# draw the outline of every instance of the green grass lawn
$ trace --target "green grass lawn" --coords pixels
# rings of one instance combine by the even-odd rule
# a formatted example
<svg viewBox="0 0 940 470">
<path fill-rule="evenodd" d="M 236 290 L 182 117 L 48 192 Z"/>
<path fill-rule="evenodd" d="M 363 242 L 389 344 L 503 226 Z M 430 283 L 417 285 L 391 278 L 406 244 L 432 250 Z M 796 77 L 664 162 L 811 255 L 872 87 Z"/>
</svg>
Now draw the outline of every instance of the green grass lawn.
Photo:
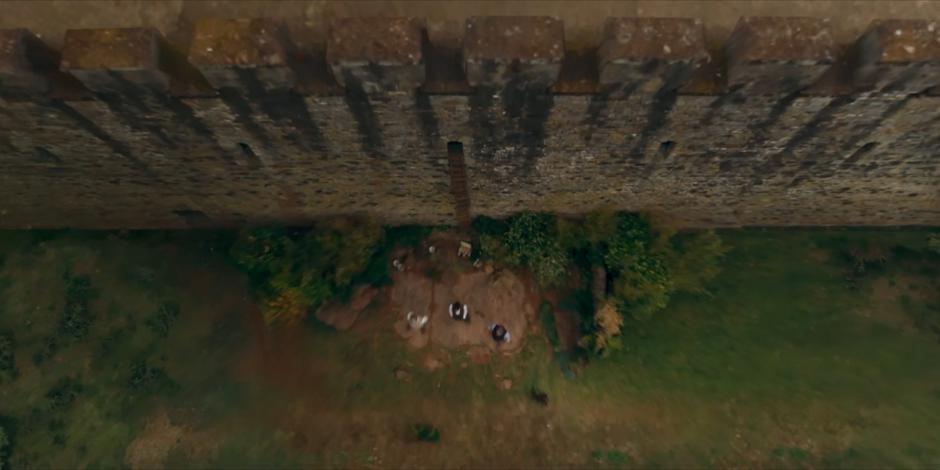
<svg viewBox="0 0 940 470">
<path fill-rule="evenodd" d="M 940 324 L 940 264 L 926 253 L 927 230 L 746 230 L 721 233 L 731 250 L 707 295 L 681 295 L 649 322 L 625 324 L 623 348 L 604 359 L 592 359 L 573 381 L 561 374 L 546 335 L 529 335 L 520 353 L 475 364 L 464 351 L 408 350 L 390 330 L 391 320 L 369 310 L 351 331 L 339 333 L 312 320 L 287 331 L 265 331 L 242 275 L 230 265 L 221 247 L 228 234 L 191 232 L 174 234 L 0 233 L 0 336 L 13 338 L 17 375 L 0 381 L 0 424 L 12 437 L 12 468 L 155 466 L 247 468 L 298 467 L 685 467 L 734 466 L 741 467 L 940 468 L 940 334 L 930 328 Z M 77 338 L 61 331 L 68 284 L 85 275 L 92 285 L 86 304 L 92 318 L 86 335 Z M 871 266 L 853 285 L 846 281 L 846 246 L 882 246 L 890 255 L 885 266 Z M 418 442 L 409 429 L 415 423 L 428 423 L 440 429 L 440 443 Z M 528 397 L 533 385 L 549 394 L 549 406 L 542 406 Z M 432 371 L 423 366 L 430 355 L 445 365 Z M 179 316 L 167 315 L 166 305 L 179 306 Z"/>
</svg>

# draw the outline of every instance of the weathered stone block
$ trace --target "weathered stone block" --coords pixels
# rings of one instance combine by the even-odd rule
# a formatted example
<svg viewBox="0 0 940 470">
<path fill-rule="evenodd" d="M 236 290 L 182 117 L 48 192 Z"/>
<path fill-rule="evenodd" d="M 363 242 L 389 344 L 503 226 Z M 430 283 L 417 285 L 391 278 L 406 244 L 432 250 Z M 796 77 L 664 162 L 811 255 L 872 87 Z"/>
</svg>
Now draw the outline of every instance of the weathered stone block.
<svg viewBox="0 0 940 470">
<path fill-rule="evenodd" d="M 296 84 L 296 76 L 291 66 L 293 47 L 281 20 L 263 19 L 205 19 L 196 22 L 188 56 L 189 61 L 200 71 L 214 88 L 231 88 L 249 91 L 259 87 L 265 90 L 290 89 Z"/>
<path fill-rule="evenodd" d="M 115 28 L 111 29 L 92 29 L 70 30 L 66 32 L 60 69 L 73 75 L 89 89 L 99 93 L 121 92 L 127 87 L 122 81 L 153 90 L 164 92 L 169 89 L 169 77 L 162 67 L 160 58 L 161 41 L 162 37 L 158 31 L 152 28 Z"/>
<path fill-rule="evenodd" d="M 872 22 L 868 30 L 855 45 L 854 81 L 856 86 L 863 89 L 872 89 L 879 92 L 900 94 L 917 93 L 940 84 L 940 24 L 933 20 L 884 20 Z"/>
<path fill-rule="evenodd" d="M 829 19 L 792 17 L 746 17 L 739 20 L 726 46 L 728 58 L 728 87 L 747 87 L 747 92 L 754 94 L 785 94 L 808 87 L 822 76 L 836 60 L 838 50 L 830 32 Z"/>
<path fill-rule="evenodd" d="M 599 79 L 601 84 L 633 84 L 653 93 L 664 84 L 672 88 L 677 88 L 685 81 L 702 65 L 710 60 L 704 44 L 703 27 L 698 20 L 678 18 L 609 18 L 606 23 L 602 44 L 599 51 Z"/>
<path fill-rule="evenodd" d="M 50 87 L 48 74 L 56 67 L 58 57 L 54 52 L 43 44 L 41 40 L 26 29 L 11 29 L 9 30 L 0 30 L 0 94 L 28 95 L 46 93 Z"/>
<path fill-rule="evenodd" d="M 556 18 L 546 17 L 472 17 L 467 20 L 464 41 L 464 56 L 468 82 L 471 86 L 494 87 L 512 86 L 516 88 L 547 89 L 558 79 L 564 54 L 564 32 L 562 22 Z"/>
<path fill-rule="evenodd" d="M 403 18 L 364 17 L 339 19 L 333 23 L 327 46 L 327 61 L 336 80 L 344 87 L 359 89 L 367 93 L 386 91 L 413 90 L 421 86 L 425 80 L 425 69 L 422 48 L 423 27 L 416 18 Z"/>
</svg>

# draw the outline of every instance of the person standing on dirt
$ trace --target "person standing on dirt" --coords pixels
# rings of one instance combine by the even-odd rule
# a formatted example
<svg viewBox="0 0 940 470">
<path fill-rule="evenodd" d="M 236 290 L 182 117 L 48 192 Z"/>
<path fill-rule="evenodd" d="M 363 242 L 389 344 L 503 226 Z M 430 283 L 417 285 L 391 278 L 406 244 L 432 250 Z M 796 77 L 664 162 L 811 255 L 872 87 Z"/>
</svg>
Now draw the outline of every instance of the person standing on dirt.
<svg viewBox="0 0 940 470">
<path fill-rule="evenodd" d="M 492 337 L 496 342 L 500 344 L 509 343 L 511 340 L 511 335 L 508 331 L 504 326 L 499 324 L 493 323 L 488 328 L 490 332 Z"/>
<path fill-rule="evenodd" d="M 465 321 L 469 323 L 469 311 L 468 306 L 459 302 L 455 302 L 449 305 L 449 313 L 452 319 Z"/>
</svg>

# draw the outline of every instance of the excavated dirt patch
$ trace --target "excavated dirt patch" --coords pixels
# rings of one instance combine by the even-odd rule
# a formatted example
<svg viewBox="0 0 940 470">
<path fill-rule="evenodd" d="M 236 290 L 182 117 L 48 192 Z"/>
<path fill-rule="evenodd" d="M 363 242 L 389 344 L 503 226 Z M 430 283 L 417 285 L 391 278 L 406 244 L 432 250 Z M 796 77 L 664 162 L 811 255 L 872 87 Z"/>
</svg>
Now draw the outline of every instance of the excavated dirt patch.
<svg viewBox="0 0 940 470">
<path fill-rule="evenodd" d="M 414 347 L 423 347 L 429 342 L 446 348 L 483 347 L 493 351 L 514 351 L 520 347 L 530 322 L 535 317 L 536 303 L 523 278 L 510 271 L 474 266 L 470 261 L 456 257 L 457 239 L 441 235 L 430 241 L 437 249 L 435 255 L 409 256 L 405 271 L 394 273 L 389 295 L 389 309 L 396 319 L 395 330 Z M 453 302 L 462 302 L 470 307 L 470 321 L 451 320 L 447 308 Z M 488 326 L 496 322 L 507 328 L 512 338 L 509 343 L 497 344 L 490 335 Z M 429 316 L 429 322 L 422 330 L 409 329 L 404 318 L 408 311 Z"/>
</svg>

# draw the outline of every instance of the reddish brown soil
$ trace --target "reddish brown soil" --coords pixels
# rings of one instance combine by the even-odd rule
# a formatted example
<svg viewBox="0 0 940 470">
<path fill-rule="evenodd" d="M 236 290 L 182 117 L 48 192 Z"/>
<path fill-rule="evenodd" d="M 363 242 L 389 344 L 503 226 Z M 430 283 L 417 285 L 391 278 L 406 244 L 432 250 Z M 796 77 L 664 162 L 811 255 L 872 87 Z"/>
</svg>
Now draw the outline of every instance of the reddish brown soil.
<svg viewBox="0 0 940 470">
<path fill-rule="evenodd" d="M 474 267 L 471 261 L 456 256 L 459 239 L 451 234 L 435 234 L 429 241 L 437 250 L 432 256 L 423 246 L 418 253 L 398 253 L 405 261 L 406 271 L 394 273 L 390 289 L 388 311 L 396 320 L 396 330 L 414 347 L 422 347 L 428 342 L 451 349 L 469 347 L 485 347 L 493 351 L 511 352 L 517 350 L 522 344 L 530 323 L 535 317 L 537 297 L 530 284 L 508 270 L 487 269 L 482 266 Z M 403 317 L 410 311 L 429 316 L 429 322 L 421 332 L 409 331 Z M 465 303 L 470 309 L 470 321 L 460 321 L 449 318 L 448 307 L 453 302 Z M 508 343 L 498 344 L 491 337 L 487 327 L 496 322 L 506 327 L 512 338 Z"/>
</svg>

